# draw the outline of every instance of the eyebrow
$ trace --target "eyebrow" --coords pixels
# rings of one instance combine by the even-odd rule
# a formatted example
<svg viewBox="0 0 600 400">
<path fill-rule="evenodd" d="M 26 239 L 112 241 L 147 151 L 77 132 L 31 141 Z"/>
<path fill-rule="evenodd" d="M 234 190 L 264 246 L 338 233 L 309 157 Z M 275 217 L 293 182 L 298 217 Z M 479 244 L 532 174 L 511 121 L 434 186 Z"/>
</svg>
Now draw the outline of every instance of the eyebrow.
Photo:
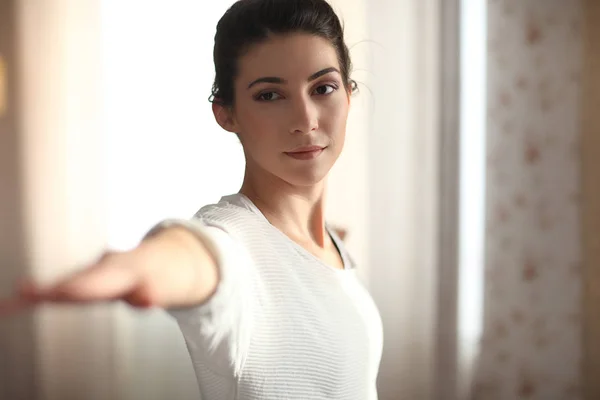
<svg viewBox="0 0 600 400">
<path fill-rule="evenodd" d="M 248 89 L 255 85 L 259 83 L 265 83 L 286 84 L 287 82 L 285 79 L 277 77 L 262 77 L 255 80 L 248 85 Z M 333 67 L 329 67 L 319 71 L 315 73 L 308 77 L 309 82 L 319 78 L 320 77 L 329 73 L 334 72 L 340 73 L 338 69 Z"/>
</svg>

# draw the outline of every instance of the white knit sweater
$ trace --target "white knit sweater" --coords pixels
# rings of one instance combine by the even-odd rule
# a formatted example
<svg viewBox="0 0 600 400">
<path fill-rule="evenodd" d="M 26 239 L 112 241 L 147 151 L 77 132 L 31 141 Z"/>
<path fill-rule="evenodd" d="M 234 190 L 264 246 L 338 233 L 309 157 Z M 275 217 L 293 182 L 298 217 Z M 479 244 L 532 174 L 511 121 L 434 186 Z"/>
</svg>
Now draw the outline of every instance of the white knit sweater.
<svg viewBox="0 0 600 400">
<path fill-rule="evenodd" d="M 201 236 L 218 260 L 221 279 L 214 295 L 205 303 L 196 307 L 168 311 L 177 320 L 185 339 L 194 367 L 203 400 L 231 400 L 235 399 L 262 400 L 298 399 L 373 400 L 377 398 L 376 380 L 382 349 L 382 327 L 378 312 L 370 296 L 358 280 L 351 260 L 338 237 L 330 230 L 331 235 L 341 254 L 345 265 L 344 271 L 331 267 L 294 242 L 270 223 L 247 197 L 237 194 L 222 198 L 218 204 L 202 207 L 190 221 L 164 221 L 152 231 L 173 223 L 184 224 Z"/>
</svg>

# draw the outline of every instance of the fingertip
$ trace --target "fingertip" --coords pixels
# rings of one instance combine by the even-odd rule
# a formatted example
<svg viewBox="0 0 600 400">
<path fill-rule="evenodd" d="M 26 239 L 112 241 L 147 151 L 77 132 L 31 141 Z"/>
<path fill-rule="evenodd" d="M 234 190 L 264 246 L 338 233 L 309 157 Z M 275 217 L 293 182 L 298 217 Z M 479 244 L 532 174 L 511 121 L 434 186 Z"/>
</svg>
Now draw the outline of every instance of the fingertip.
<svg viewBox="0 0 600 400">
<path fill-rule="evenodd" d="M 42 295 L 42 290 L 33 280 L 28 278 L 29 279 L 22 279 L 18 287 L 18 296 L 25 300 L 30 301 L 34 300 L 38 298 Z"/>
<path fill-rule="evenodd" d="M 147 309 L 154 308 L 157 304 L 155 297 L 146 285 L 141 285 L 123 299 L 128 303 L 133 306 L 138 308 Z"/>
</svg>

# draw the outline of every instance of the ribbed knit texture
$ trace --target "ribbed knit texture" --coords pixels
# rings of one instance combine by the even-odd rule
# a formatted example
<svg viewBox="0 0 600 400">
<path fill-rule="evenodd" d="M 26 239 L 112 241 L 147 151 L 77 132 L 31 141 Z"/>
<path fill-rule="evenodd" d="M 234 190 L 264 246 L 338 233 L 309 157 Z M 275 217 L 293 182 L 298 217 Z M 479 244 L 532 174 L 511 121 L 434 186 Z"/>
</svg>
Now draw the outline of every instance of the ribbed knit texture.
<svg viewBox="0 0 600 400">
<path fill-rule="evenodd" d="M 382 329 L 379 314 L 370 296 L 357 278 L 351 260 L 338 237 L 330 232 L 344 259 L 345 269 L 341 270 L 327 265 L 270 224 L 250 200 L 240 194 L 223 197 L 218 204 L 203 207 L 187 224 L 208 242 L 218 260 L 221 279 L 215 294 L 202 306 L 168 311 L 176 318 L 183 333 L 194 366 L 203 400 L 231 400 L 235 399 L 262 400 L 298 399 L 373 400 L 377 398 L 375 383 L 382 350 Z"/>
</svg>

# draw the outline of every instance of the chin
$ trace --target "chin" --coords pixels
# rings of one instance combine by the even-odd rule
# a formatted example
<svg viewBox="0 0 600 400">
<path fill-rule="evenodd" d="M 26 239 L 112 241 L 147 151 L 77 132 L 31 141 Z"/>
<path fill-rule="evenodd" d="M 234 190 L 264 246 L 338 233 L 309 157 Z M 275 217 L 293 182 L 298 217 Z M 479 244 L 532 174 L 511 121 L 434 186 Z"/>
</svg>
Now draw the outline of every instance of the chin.
<svg viewBox="0 0 600 400">
<path fill-rule="evenodd" d="M 286 173 L 285 177 L 282 177 L 285 181 L 294 186 L 305 187 L 313 186 L 318 184 L 322 182 L 327 176 L 329 172 L 330 168 L 325 168 L 322 166 L 318 167 L 316 166 L 306 167 L 307 168 L 297 169 Z"/>
<path fill-rule="evenodd" d="M 325 177 L 319 177 L 321 178 L 313 177 L 294 177 L 290 179 L 286 179 L 287 182 L 291 185 L 297 187 L 306 187 L 306 188 L 314 186 L 319 184 L 323 181 Z"/>
</svg>

